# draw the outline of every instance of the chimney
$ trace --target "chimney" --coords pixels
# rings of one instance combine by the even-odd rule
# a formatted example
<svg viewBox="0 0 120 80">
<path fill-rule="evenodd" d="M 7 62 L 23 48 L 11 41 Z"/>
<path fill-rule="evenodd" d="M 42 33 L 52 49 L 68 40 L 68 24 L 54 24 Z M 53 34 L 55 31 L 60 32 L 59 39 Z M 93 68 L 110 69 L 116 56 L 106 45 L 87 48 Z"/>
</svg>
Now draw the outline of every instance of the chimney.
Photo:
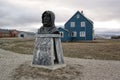
<svg viewBox="0 0 120 80">
<path fill-rule="evenodd" d="M 83 10 L 82 9 L 81 14 L 83 14 Z"/>
</svg>

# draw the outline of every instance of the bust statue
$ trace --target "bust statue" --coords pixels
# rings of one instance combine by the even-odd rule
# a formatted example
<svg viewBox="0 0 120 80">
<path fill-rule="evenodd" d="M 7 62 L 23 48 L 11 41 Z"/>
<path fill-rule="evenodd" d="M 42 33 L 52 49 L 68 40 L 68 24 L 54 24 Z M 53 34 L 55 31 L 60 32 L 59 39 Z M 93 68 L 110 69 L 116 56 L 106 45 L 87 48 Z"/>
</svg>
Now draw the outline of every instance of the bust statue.
<svg viewBox="0 0 120 80">
<path fill-rule="evenodd" d="M 59 32 L 57 28 L 56 28 L 54 23 L 55 17 L 54 13 L 50 11 L 45 11 L 42 15 L 42 24 L 43 24 L 39 30 L 38 28 L 38 34 L 36 35 L 35 46 L 34 51 L 33 64 L 36 65 L 45 66 L 52 69 L 57 68 L 53 66 L 60 65 L 61 65 L 61 68 L 63 64 L 63 68 L 65 66 L 64 63 L 63 54 L 61 42 L 61 35 L 60 37 Z"/>
<path fill-rule="evenodd" d="M 53 12 L 51 11 L 45 11 L 42 15 L 42 22 L 43 26 L 39 29 L 38 30 L 38 34 L 59 34 L 59 32 L 57 28 L 56 28 L 54 23 L 55 19 L 55 16 Z"/>
</svg>

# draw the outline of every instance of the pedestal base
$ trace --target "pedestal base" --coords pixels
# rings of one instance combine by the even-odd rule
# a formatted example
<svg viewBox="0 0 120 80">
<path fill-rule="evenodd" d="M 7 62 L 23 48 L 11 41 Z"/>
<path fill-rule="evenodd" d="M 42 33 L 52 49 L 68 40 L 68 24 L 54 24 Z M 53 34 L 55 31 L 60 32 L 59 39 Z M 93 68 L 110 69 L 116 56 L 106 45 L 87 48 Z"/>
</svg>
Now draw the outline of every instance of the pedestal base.
<svg viewBox="0 0 120 80">
<path fill-rule="evenodd" d="M 54 69 L 65 66 L 63 56 L 63 52 L 61 44 L 60 35 L 58 34 L 38 34 L 36 38 L 34 51 L 34 55 L 32 64 L 35 66 L 37 66 L 47 68 Z"/>
<path fill-rule="evenodd" d="M 57 64 L 53 66 L 49 66 L 39 65 L 33 65 L 33 64 L 30 66 L 35 67 L 44 68 L 45 69 L 54 70 L 66 67 L 66 64 Z"/>
</svg>

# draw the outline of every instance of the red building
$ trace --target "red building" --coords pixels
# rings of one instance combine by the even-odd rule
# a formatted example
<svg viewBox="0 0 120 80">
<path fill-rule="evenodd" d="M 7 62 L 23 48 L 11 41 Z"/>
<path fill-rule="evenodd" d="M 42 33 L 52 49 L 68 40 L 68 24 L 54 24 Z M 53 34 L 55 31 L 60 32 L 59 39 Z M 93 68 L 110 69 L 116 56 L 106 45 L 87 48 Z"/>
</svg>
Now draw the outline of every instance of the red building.
<svg viewBox="0 0 120 80">
<path fill-rule="evenodd" d="M 13 37 L 17 37 L 18 35 L 18 31 L 16 30 L 12 30 L 4 29 L 0 29 L 0 38 Z"/>
</svg>

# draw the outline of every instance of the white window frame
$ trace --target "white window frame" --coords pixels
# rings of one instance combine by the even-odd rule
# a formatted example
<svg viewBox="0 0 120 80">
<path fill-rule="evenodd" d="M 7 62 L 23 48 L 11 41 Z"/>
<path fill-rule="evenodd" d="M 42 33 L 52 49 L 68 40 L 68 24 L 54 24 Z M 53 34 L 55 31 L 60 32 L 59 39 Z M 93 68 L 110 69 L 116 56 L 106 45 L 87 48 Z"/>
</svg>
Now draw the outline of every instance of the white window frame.
<svg viewBox="0 0 120 80">
<path fill-rule="evenodd" d="M 83 21 L 80 23 L 81 27 L 85 27 L 86 25 L 87 24 Z"/>
<path fill-rule="evenodd" d="M 77 13 L 76 18 L 80 18 L 80 15 L 78 14 Z"/>
<path fill-rule="evenodd" d="M 78 32 L 74 31 L 71 33 L 71 37 L 77 37 L 77 33 Z"/>
<path fill-rule="evenodd" d="M 64 33 L 65 32 L 61 31 L 60 32 L 61 37 L 64 37 Z"/>
<path fill-rule="evenodd" d="M 75 22 L 70 22 L 70 27 L 75 27 Z"/>
<path fill-rule="evenodd" d="M 80 37 L 86 37 L 86 32 L 84 31 L 80 31 Z"/>
</svg>

